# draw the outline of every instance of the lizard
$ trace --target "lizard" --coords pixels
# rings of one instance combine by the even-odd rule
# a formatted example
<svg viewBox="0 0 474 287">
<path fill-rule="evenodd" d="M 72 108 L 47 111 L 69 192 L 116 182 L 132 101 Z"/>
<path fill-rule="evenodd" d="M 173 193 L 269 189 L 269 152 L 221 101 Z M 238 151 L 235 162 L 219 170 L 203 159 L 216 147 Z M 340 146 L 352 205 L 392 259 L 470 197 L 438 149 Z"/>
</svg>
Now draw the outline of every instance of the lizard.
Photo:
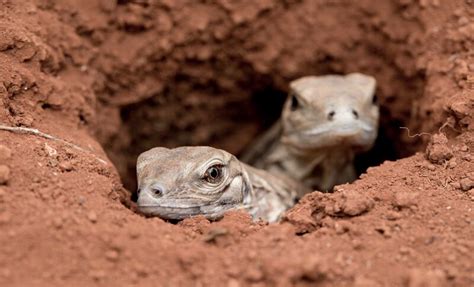
<svg viewBox="0 0 474 287">
<path fill-rule="evenodd" d="M 263 170 L 257 169 L 247 165 L 238 160 L 235 156 L 223 150 L 205 146 L 185 146 L 170 149 L 162 147 L 155 147 L 139 155 L 136 166 L 138 186 L 138 193 L 137 205 L 138 211 L 147 216 L 156 216 L 170 220 L 179 220 L 196 215 L 202 215 L 211 220 L 220 219 L 227 210 L 243 209 L 248 211 L 254 220 L 262 219 L 271 222 L 276 222 L 284 212 L 295 204 L 296 194 L 309 191 L 307 187 L 285 176 L 278 177 Z"/>
<path fill-rule="evenodd" d="M 290 82 L 288 95 L 283 107 L 280 119 L 249 148 L 240 158 L 244 162 L 277 174 L 285 174 L 301 182 L 307 186 L 322 191 L 329 191 L 336 185 L 356 180 L 356 172 L 353 162 L 356 154 L 370 149 L 373 145 L 377 136 L 379 113 L 379 108 L 375 99 L 376 80 L 370 76 L 358 73 L 352 73 L 345 75 L 306 76 Z"/>
</svg>

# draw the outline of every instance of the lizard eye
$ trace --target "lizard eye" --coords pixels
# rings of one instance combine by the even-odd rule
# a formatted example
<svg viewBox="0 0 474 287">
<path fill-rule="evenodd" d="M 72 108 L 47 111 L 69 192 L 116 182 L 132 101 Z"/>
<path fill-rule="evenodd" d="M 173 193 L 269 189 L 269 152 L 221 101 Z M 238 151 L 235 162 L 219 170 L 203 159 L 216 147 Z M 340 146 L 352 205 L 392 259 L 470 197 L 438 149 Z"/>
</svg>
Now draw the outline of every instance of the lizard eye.
<svg viewBox="0 0 474 287">
<path fill-rule="evenodd" d="M 291 104 L 290 109 L 293 111 L 297 109 L 300 105 L 298 100 L 295 95 L 290 95 L 291 97 Z"/>
<path fill-rule="evenodd" d="M 205 180 L 210 183 L 216 183 L 222 176 L 222 165 L 213 165 L 207 169 L 204 175 L 204 180 Z"/>
</svg>

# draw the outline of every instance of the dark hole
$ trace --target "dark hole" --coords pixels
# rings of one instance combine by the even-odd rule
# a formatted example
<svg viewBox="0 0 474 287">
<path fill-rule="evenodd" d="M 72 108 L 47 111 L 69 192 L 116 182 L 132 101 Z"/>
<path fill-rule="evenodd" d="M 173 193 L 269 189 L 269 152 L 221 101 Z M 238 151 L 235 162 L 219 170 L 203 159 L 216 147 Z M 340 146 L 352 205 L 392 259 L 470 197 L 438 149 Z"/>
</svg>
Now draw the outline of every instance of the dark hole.
<svg viewBox="0 0 474 287">
<path fill-rule="evenodd" d="M 259 122 L 262 128 L 267 129 L 280 118 L 281 112 L 285 101 L 287 96 L 286 92 L 279 90 L 272 87 L 266 87 L 252 94 L 252 100 L 255 106 L 256 112 L 259 118 Z"/>
<path fill-rule="evenodd" d="M 297 109 L 299 107 L 299 103 L 298 100 L 295 95 L 291 95 L 291 110 L 293 110 L 293 111 Z"/>
<path fill-rule="evenodd" d="M 42 105 L 41 103 L 41 108 L 44 109 L 51 109 L 52 108 L 51 104 L 47 103 L 43 103 Z"/>
</svg>

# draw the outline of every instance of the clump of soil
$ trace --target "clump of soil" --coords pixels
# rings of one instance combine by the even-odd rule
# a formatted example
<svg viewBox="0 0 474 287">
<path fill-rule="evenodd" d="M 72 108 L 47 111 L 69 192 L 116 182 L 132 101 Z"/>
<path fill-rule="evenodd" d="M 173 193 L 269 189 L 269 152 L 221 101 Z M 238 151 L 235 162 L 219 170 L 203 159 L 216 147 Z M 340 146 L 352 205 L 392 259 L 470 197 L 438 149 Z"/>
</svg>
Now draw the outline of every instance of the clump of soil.
<svg viewBox="0 0 474 287">
<path fill-rule="evenodd" d="M 0 0 L 0 125 L 38 129 L 61 140 L 0 129 L 0 286 L 97 285 L 167 285 L 288 286 L 342 286 L 469 286 L 474 284 L 472 255 L 474 233 L 472 212 L 474 197 L 474 55 L 474 11 L 471 1 L 207 1 L 100 1 Z M 359 160 L 360 180 L 337 187 L 332 194 L 310 193 L 288 212 L 281 224 L 254 223 L 246 213 L 232 212 L 216 223 L 197 216 L 174 225 L 157 218 L 144 218 L 127 207 L 134 187 L 134 165 L 137 154 L 153 146 L 212 145 L 237 154 L 277 118 L 289 81 L 302 75 L 359 72 L 375 75 L 378 83 L 377 93 L 382 113 L 380 136 L 374 151 Z"/>
</svg>

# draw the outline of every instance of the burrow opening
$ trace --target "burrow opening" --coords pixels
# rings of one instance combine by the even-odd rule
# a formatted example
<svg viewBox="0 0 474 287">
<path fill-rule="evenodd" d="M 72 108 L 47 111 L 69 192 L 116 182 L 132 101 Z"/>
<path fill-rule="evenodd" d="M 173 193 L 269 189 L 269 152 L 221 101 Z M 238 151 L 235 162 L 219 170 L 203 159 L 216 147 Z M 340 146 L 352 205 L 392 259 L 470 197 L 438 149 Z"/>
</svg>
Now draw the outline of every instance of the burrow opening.
<svg viewBox="0 0 474 287">
<path fill-rule="evenodd" d="M 222 91 L 212 86 L 193 86 L 190 93 L 189 78 L 177 76 L 173 86 L 169 86 L 164 92 L 140 102 L 124 106 L 120 110 L 122 125 L 122 131 L 127 141 L 114 142 L 105 144 L 106 150 L 118 168 L 124 187 L 130 191 L 132 201 L 136 200 L 136 183 L 135 162 L 140 153 L 157 146 L 174 147 L 185 145 L 207 145 L 224 149 L 238 156 L 252 141 L 257 135 L 262 133 L 278 120 L 288 92 L 273 82 L 271 78 L 259 77 L 250 77 L 258 80 L 258 84 L 247 83 L 250 91 L 246 97 L 221 97 Z M 371 166 L 376 166 L 387 160 L 395 160 L 409 156 L 422 149 L 423 143 L 420 138 L 410 138 L 401 127 L 408 127 L 417 131 L 417 124 L 411 116 L 410 107 L 423 93 L 423 77 L 419 75 L 412 78 L 402 78 L 395 82 L 404 86 L 399 89 L 410 93 L 402 93 L 397 97 L 385 95 L 384 81 L 378 83 L 377 95 L 380 108 L 380 122 L 377 140 L 371 150 L 357 156 L 355 163 L 359 176 Z M 189 92 L 190 102 L 174 101 L 177 94 Z M 399 107 L 407 107 L 406 111 Z M 214 107 L 209 109 L 208 104 Z"/>
</svg>

